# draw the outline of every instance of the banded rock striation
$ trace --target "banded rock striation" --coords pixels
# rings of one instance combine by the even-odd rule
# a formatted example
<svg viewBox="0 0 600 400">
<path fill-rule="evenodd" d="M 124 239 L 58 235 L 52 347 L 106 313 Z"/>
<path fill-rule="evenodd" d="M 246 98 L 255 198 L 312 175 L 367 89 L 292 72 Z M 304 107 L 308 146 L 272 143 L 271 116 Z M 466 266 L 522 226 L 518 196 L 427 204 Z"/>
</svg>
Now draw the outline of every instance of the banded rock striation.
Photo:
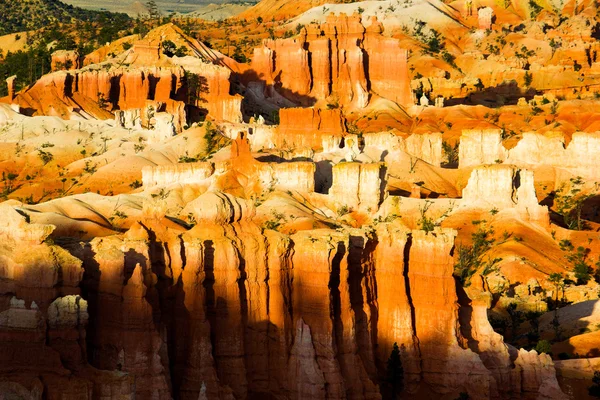
<svg viewBox="0 0 600 400">
<path fill-rule="evenodd" d="M 407 373 L 407 386 L 411 393 L 457 393 L 465 390 L 474 398 L 493 398 L 506 394 L 520 396 L 541 390 L 551 398 L 563 398 L 559 388 L 545 384 L 552 371 L 552 362 L 530 354 L 512 367 L 507 360 L 502 373 L 522 376 L 508 387 L 498 380 L 498 371 L 489 369 L 477 353 L 461 346 L 452 254 L 456 232 L 447 228 L 431 232 L 411 231 L 398 222 L 380 224 L 376 229 L 308 230 L 289 235 L 262 229 L 253 222 L 253 205 L 229 195 L 204 194 L 190 210 L 200 223 L 185 233 L 164 226 L 158 215 L 144 217 L 125 233 L 67 246 L 85 272 L 74 277 L 89 305 L 84 315 L 82 300 L 72 297 L 54 302 L 56 294 L 40 299 L 38 292 L 18 292 L 18 296 L 35 296 L 41 310 L 17 311 L 32 314 L 19 319 L 37 327 L 44 314 L 49 319 L 50 345 L 56 348 L 66 369 L 88 368 L 85 357 L 73 358 L 74 343 L 65 340 L 72 326 L 90 325 L 86 336 L 89 365 L 102 370 L 119 370 L 135 379 L 136 398 L 168 398 L 197 399 L 202 392 L 209 398 L 229 399 L 271 395 L 306 399 L 343 398 L 379 398 L 386 361 L 393 342 L 399 343 Z M 14 300 L 10 309 L 27 310 Z M 21 373 L 40 370 L 30 366 Z M 52 281 L 55 288 L 61 288 L 61 282 Z M 16 324 L 6 322 L 8 330 Z M 38 266 L 43 271 L 53 267 Z"/>
<path fill-rule="evenodd" d="M 331 14 L 323 25 L 312 24 L 303 29 L 299 37 L 287 39 L 265 40 L 263 46 L 255 49 L 251 69 L 256 76 L 247 79 L 252 80 L 257 78 L 272 86 L 285 97 L 302 105 L 311 105 L 323 99 L 330 99 L 331 104 L 357 109 L 366 108 L 374 95 L 404 106 L 412 104 L 413 100 L 407 62 L 408 52 L 400 47 L 399 40 L 383 37 L 383 25 L 374 18 L 366 29 L 359 14 L 348 16 L 340 13 L 339 17 Z"/>
<path fill-rule="evenodd" d="M 600 152 L 600 138 L 598 133 L 576 132 L 572 134 L 570 142 L 566 145 L 566 136 L 558 132 L 549 132 L 544 134 L 535 132 L 525 132 L 515 146 L 509 149 L 504 146 L 502 139 L 502 134 L 500 130 L 464 130 L 461 135 L 459 160 L 461 168 L 484 164 L 507 163 L 525 167 L 549 166 L 566 170 L 572 173 L 588 177 L 594 176 L 596 161 Z"/>
<path fill-rule="evenodd" d="M 204 64 L 196 60 L 192 65 L 175 65 L 159 67 L 126 67 L 107 69 L 95 65 L 67 72 L 61 71 L 46 75 L 29 88 L 17 94 L 12 101 L 20 106 L 23 112 L 30 115 L 40 115 L 57 116 L 68 120 L 74 114 L 87 119 L 91 116 L 106 119 L 116 110 L 144 109 L 149 101 L 161 103 L 163 107 L 156 112 L 164 111 L 177 116 L 177 125 L 181 126 L 186 123 L 185 104 L 197 107 L 196 113 L 204 111 L 216 119 L 237 122 L 241 121 L 241 97 L 229 95 L 229 70 L 210 64 Z"/>
<path fill-rule="evenodd" d="M 1 205 L 2 222 L 9 222 L 2 231 L 2 243 L 0 247 L 0 274 L 2 282 L 0 289 L 0 392 L 8 397 L 12 394 L 40 400 L 43 394 L 49 398 L 80 399 L 92 399 L 102 395 L 108 399 L 133 399 L 135 389 L 132 377 L 118 372 L 97 370 L 87 363 L 86 345 L 87 303 L 79 294 L 79 285 L 84 272 L 81 261 L 70 255 L 65 249 L 43 242 L 55 227 L 46 225 L 27 224 L 25 216 L 9 206 Z"/>
</svg>

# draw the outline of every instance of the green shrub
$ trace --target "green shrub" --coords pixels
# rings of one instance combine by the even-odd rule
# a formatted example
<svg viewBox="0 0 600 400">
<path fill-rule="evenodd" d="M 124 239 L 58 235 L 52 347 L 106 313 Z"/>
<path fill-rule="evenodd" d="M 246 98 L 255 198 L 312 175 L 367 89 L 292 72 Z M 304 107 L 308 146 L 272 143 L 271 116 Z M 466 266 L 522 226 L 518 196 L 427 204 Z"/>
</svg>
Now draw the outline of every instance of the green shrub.
<svg viewBox="0 0 600 400">
<path fill-rule="evenodd" d="M 551 355 L 552 353 L 552 347 L 549 341 L 545 340 L 541 340 L 536 344 L 535 349 L 538 354 L 542 354 L 543 353 Z"/>
</svg>

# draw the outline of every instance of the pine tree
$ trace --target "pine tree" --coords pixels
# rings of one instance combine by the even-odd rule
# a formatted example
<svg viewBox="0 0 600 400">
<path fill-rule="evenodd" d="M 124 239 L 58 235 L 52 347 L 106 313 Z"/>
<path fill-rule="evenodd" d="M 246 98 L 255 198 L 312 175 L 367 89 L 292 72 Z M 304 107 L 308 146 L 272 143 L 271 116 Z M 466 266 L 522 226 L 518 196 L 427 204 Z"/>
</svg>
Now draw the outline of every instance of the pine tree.
<svg viewBox="0 0 600 400">
<path fill-rule="evenodd" d="M 155 1 L 151 0 L 146 3 L 146 7 L 148 10 L 149 18 L 152 20 L 157 20 L 161 17 L 161 13 Z"/>
<path fill-rule="evenodd" d="M 387 362 L 387 379 L 392 389 L 393 398 L 395 398 L 402 392 L 404 384 L 404 373 L 401 359 L 400 354 L 400 350 L 396 342 L 395 344 L 394 342 L 393 349 Z"/>
<path fill-rule="evenodd" d="M 588 390 L 589 395 L 592 397 L 600 398 L 600 371 L 595 371 L 592 380 L 592 385 Z"/>
</svg>

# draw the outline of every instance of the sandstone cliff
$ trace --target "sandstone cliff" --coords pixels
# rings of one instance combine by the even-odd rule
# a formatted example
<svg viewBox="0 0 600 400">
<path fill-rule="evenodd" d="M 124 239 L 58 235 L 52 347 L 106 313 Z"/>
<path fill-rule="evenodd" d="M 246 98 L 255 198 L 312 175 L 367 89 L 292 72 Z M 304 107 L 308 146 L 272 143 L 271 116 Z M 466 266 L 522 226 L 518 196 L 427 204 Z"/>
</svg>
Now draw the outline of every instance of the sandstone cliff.
<svg viewBox="0 0 600 400">
<path fill-rule="evenodd" d="M 376 230 L 309 230 L 290 235 L 262 229 L 252 222 L 252 207 L 230 197 L 212 194 L 200 197 L 194 211 L 200 224 L 183 234 L 164 227 L 156 217 L 148 216 L 121 235 L 95 239 L 89 244 L 72 244 L 68 248 L 80 261 L 65 253 L 65 257 L 85 270 L 72 278 L 81 282 L 84 299 L 73 296 L 58 300 L 54 291 L 45 296 L 22 289 L 17 295 L 37 301 L 28 308 L 15 299 L 0 314 L 2 329 L 10 331 L 26 325 L 40 337 L 40 321 L 48 317 L 49 345 L 57 351 L 52 370 L 86 368 L 88 362 L 95 368 L 120 371 L 135 379 L 136 398 L 171 398 L 197 399 L 201 392 L 208 398 L 226 399 L 270 395 L 307 399 L 342 398 L 379 398 L 387 358 L 393 342 L 400 344 L 410 393 L 452 393 L 466 391 L 474 398 L 492 398 L 502 383 L 477 354 L 460 346 L 457 296 L 452 275 L 454 230 L 411 231 L 399 224 L 380 224 Z M 522 363 L 544 364 L 542 368 L 527 369 L 527 387 L 514 384 L 507 393 L 518 396 L 523 391 L 537 391 L 553 371 L 551 362 L 524 355 Z M 556 398 L 561 391 L 550 384 L 544 392 Z M 87 341 L 88 357 L 75 351 Z M 88 319 L 90 328 L 84 337 L 82 329 Z M 80 340 L 69 341 L 74 328 Z M 91 393 L 105 389 L 90 384 Z M 54 378 L 43 385 L 53 384 L 63 378 Z M 23 225 L 13 231 L 26 231 L 29 226 Z M 40 371 L 41 365 L 22 371 Z"/>
<path fill-rule="evenodd" d="M 188 104 L 198 108 L 197 113 L 203 110 L 217 120 L 241 121 L 241 98 L 229 95 L 229 70 L 208 64 L 200 67 L 196 61 L 192 67 L 185 68 L 181 66 L 113 68 L 106 69 L 95 66 L 67 72 L 58 72 L 46 75 L 29 88 L 18 94 L 14 100 L 27 115 L 49 115 L 69 119 L 72 114 L 87 117 L 93 116 L 104 119 L 108 118 L 114 110 L 145 109 L 148 100 L 163 104 L 163 108 L 155 111 L 165 111 L 178 116 L 178 125 L 185 124 L 186 116 L 182 106 Z"/>
<path fill-rule="evenodd" d="M 46 225 L 28 224 L 25 216 L 9 206 L 2 205 L 1 210 L 2 226 L 0 250 L 0 311 L 0 393 L 10 396 L 16 395 L 39 400 L 42 395 L 52 398 L 79 399 L 94 399 L 93 393 L 103 393 L 110 399 L 133 399 L 135 389 L 133 379 L 120 372 L 95 370 L 87 364 L 86 331 L 88 320 L 88 303 L 80 295 L 79 284 L 84 273 L 81 261 L 71 255 L 65 249 L 43 242 L 55 227 Z"/>
<path fill-rule="evenodd" d="M 385 98 L 403 106 L 412 105 L 412 95 L 407 63 L 408 51 L 401 49 L 398 39 L 387 38 L 382 35 L 383 27 L 376 19 L 372 20 L 370 26 L 365 28 L 358 13 L 352 16 L 342 14 L 338 16 L 330 15 L 323 25 L 312 24 L 302 31 L 299 37 L 287 39 L 265 40 L 263 46 L 255 49 L 251 69 L 256 76 L 247 79 L 259 79 L 272 86 L 287 98 L 301 105 L 311 105 L 328 98 L 330 103 L 352 109 L 365 108 L 373 95 Z"/>
<path fill-rule="evenodd" d="M 574 132 L 568 146 L 565 146 L 566 138 L 562 133 L 550 131 L 544 134 L 535 132 L 525 132 L 522 137 L 513 148 L 508 149 L 503 145 L 501 130 L 464 130 L 461 135 L 459 160 L 460 168 L 485 164 L 492 164 L 505 162 L 525 167 L 550 166 L 570 171 L 572 174 L 587 177 L 593 177 L 595 163 L 600 153 L 600 138 L 598 133 Z"/>
<path fill-rule="evenodd" d="M 501 130 L 489 130 L 485 131 L 475 130 L 463 130 L 460 140 L 459 157 L 459 167 L 462 168 L 470 166 L 474 166 L 484 164 L 492 164 L 502 162 L 506 159 L 506 149 L 502 146 Z"/>
<path fill-rule="evenodd" d="M 524 220 L 535 222 L 544 227 L 548 227 L 550 223 L 548 207 L 539 205 L 534 186 L 533 172 L 510 165 L 487 165 L 476 167 L 472 172 L 467 186 L 463 189 L 461 207 L 470 207 L 503 210 L 515 209 Z"/>
<path fill-rule="evenodd" d="M 280 123 L 274 141 L 277 148 L 298 147 L 323 148 L 323 139 L 330 136 L 341 138 L 346 134 L 346 126 L 344 117 L 339 109 L 328 110 L 324 109 L 302 108 L 288 108 L 280 110 Z"/>
<path fill-rule="evenodd" d="M 230 159 L 226 161 L 210 162 L 202 162 L 152 167 L 144 167 L 142 171 L 142 180 L 145 188 L 162 187 L 176 185 L 183 185 L 196 184 L 206 188 L 212 187 L 218 190 L 226 186 L 238 189 L 249 196 L 255 196 L 267 190 L 297 191 L 304 193 L 315 192 L 315 177 L 316 165 L 312 162 L 301 162 L 269 163 L 256 161 L 250 152 L 250 142 L 244 134 L 237 137 L 232 143 Z"/>
</svg>

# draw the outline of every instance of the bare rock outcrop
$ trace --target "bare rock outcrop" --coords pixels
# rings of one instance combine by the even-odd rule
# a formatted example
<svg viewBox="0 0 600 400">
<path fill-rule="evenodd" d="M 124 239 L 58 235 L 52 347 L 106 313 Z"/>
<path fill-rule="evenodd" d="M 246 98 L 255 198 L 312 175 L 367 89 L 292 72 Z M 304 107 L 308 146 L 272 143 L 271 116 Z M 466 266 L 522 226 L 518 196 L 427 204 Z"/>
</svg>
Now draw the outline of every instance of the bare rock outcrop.
<svg viewBox="0 0 600 400">
<path fill-rule="evenodd" d="M 124 238 L 96 239 L 92 242 L 90 247 L 81 249 L 80 257 L 85 261 L 91 251 L 94 255 L 95 269 L 87 269 L 84 285 L 88 291 L 91 328 L 88 333 L 88 360 L 92 366 L 105 370 L 120 370 L 136 376 L 136 395 L 164 399 L 170 398 L 168 364 L 163 363 L 164 352 L 161 334 L 155 325 L 153 316 L 156 297 L 155 291 L 147 286 L 155 278 L 145 261 L 149 257 L 148 237 L 143 228 L 138 224 L 132 228 Z"/>
<path fill-rule="evenodd" d="M 456 230 L 436 230 L 429 233 L 422 231 L 413 231 L 409 259 L 408 276 L 415 321 L 415 333 L 419 341 L 422 375 L 422 380 L 436 390 L 451 390 L 460 386 L 474 398 L 486 398 L 490 396 L 490 387 L 491 375 L 477 354 L 460 347 L 457 338 L 458 305 L 456 301 L 456 292 L 453 274 L 454 261 L 450 254 L 453 247 Z"/>
<path fill-rule="evenodd" d="M 563 156 L 565 152 L 565 140 L 563 135 L 559 133 L 554 133 L 542 134 L 531 132 L 524 132 L 522 138 L 515 147 L 509 150 L 507 162 L 519 165 L 540 165 L 544 164 L 555 165 L 560 165 L 563 160 Z"/>
<path fill-rule="evenodd" d="M 533 172 L 528 170 L 520 169 L 514 166 L 505 164 L 506 165 L 487 165 L 476 167 L 472 172 L 467 186 L 463 189 L 461 207 L 489 208 L 494 208 L 498 210 L 515 209 L 523 219 L 537 223 L 545 227 L 549 226 L 549 214 L 547 206 L 539 205 L 535 191 Z"/>
<path fill-rule="evenodd" d="M 405 140 L 406 152 L 418 158 L 435 166 L 440 166 L 442 162 L 442 142 L 443 142 L 441 133 L 430 133 L 426 134 L 415 134 L 408 136 Z"/>
<path fill-rule="evenodd" d="M 52 53 L 51 58 L 51 71 L 66 70 L 75 70 L 80 68 L 80 56 L 77 50 L 59 50 Z"/>
<path fill-rule="evenodd" d="M 384 163 L 378 163 L 366 164 L 350 162 L 338 163 L 333 168 L 333 184 L 330 190 L 330 193 L 336 203 L 353 209 L 360 209 L 376 211 L 384 198 L 384 193 L 386 169 Z"/>
<path fill-rule="evenodd" d="M 213 175 L 215 171 L 214 164 L 209 162 L 202 162 L 198 163 L 189 163 L 152 167 L 144 167 L 142 170 L 142 179 L 144 186 L 149 188 L 157 186 L 164 186 L 175 183 L 184 184 L 189 184 L 200 183 Z"/>
<path fill-rule="evenodd" d="M 382 132 L 378 133 L 370 133 L 363 135 L 365 149 L 372 148 L 378 148 L 384 155 L 396 150 L 401 150 L 412 156 L 420 159 L 435 166 L 440 166 L 443 158 L 442 151 L 442 137 L 441 133 L 412 134 L 405 138 L 403 138 L 391 132 Z"/>
<path fill-rule="evenodd" d="M 507 152 L 502 143 L 501 130 L 464 130 L 460 138 L 459 157 L 459 167 L 462 168 L 470 166 L 475 166 L 485 164 L 493 164 L 499 162 L 503 162 L 506 158 Z"/>
<path fill-rule="evenodd" d="M 302 193 L 315 192 L 315 162 L 265 163 L 255 160 L 250 151 L 250 144 L 246 134 L 240 134 L 232 143 L 230 159 L 226 161 L 189 163 L 154 167 L 144 167 L 142 171 L 142 178 L 145 188 L 152 188 L 158 186 L 165 186 L 191 184 L 197 184 L 206 188 L 212 187 L 218 189 L 224 185 L 232 184 L 239 187 L 240 191 L 250 196 L 268 190 L 298 191 Z"/>
<path fill-rule="evenodd" d="M 478 353 L 485 366 L 491 373 L 494 379 L 490 381 L 490 396 L 504 398 L 512 394 L 524 398 L 563 399 L 568 398 L 561 389 L 556 378 L 556 369 L 550 357 L 546 354 L 538 354 L 533 350 L 529 352 L 523 349 L 518 350 L 511 346 L 504 343 L 502 336 L 494 331 L 487 317 L 487 311 L 492 303 L 492 295 L 486 288 L 483 276 L 478 276 L 472 280 L 473 284 L 465 289 L 469 304 L 462 304 L 461 315 L 462 322 L 461 326 L 463 335 L 470 349 Z"/>
<path fill-rule="evenodd" d="M 7 90 L 8 92 L 8 97 L 9 101 L 13 101 L 15 97 L 17 92 L 16 87 L 16 80 L 17 76 L 16 75 L 12 75 L 6 79 Z"/>
<path fill-rule="evenodd" d="M 487 30 L 491 29 L 494 17 L 494 10 L 490 7 L 483 7 L 478 10 L 478 21 L 479 29 Z"/>
<path fill-rule="evenodd" d="M 27 348 L 43 355 L 35 368 L 48 368 L 68 375 L 72 370 L 87 394 L 110 388 L 113 397 L 125 395 L 129 379 L 135 379 L 135 398 L 229 399 L 271 395 L 307 399 L 342 398 L 381 398 L 379 387 L 393 343 L 400 345 L 408 392 L 450 394 L 464 391 L 474 398 L 487 398 L 510 382 L 503 394 L 519 396 L 525 392 L 553 393 L 552 364 L 529 355 L 522 355 L 522 380 L 508 380 L 504 345 L 486 328 L 481 315 L 476 337 L 482 342 L 480 354 L 462 346 L 452 254 L 456 231 L 438 228 L 432 232 L 411 231 L 398 221 L 380 224 L 374 229 L 307 230 L 288 235 L 259 227 L 252 220 L 254 209 L 252 203 L 220 192 L 208 192 L 188 205 L 198 224 L 188 231 L 173 231 L 162 224 L 160 219 L 147 217 L 121 234 L 68 245 L 71 253 L 80 259 L 86 275 L 78 275 L 85 298 L 79 294 L 43 297 L 35 290 L 35 302 L 12 300 L 9 307 L 0 310 L 0 334 L 12 348 L 26 349 L 15 342 L 14 329 L 27 330 Z M 381 164 L 340 163 L 340 172 L 359 170 L 358 208 L 379 205 Z M 235 152 L 243 159 L 245 146 L 239 142 Z M 108 376 L 94 368 L 116 372 Z"/>
<path fill-rule="evenodd" d="M 352 108 L 365 108 L 374 94 L 404 106 L 412 104 L 412 95 L 407 61 L 408 52 L 401 48 L 397 39 L 387 38 L 382 35 L 383 27 L 376 19 L 372 19 L 370 27 L 365 28 L 359 14 L 351 15 L 329 15 L 323 25 L 311 24 L 297 38 L 270 40 L 264 40 L 263 46 L 255 49 L 252 64 L 252 68 L 257 78 L 274 87 L 284 96 L 297 103 L 304 105 L 313 105 L 317 99 L 331 98 L 334 103 Z"/>
<path fill-rule="evenodd" d="M 139 67 L 115 68 L 107 71 L 93 66 L 67 72 L 57 72 L 44 76 L 33 85 L 17 95 L 14 101 L 22 107 L 30 109 L 33 115 L 48 115 L 57 116 L 67 119 L 75 110 L 106 119 L 114 110 L 145 109 L 148 100 L 164 104 L 157 112 L 165 111 L 178 116 L 176 125 L 182 126 L 182 104 L 190 104 L 204 110 L 215 119 L 236 122 L 241 121 L 241 97 L 229 95 L 229 79 L 230 71 L 222 67 L 197 62 L 189 66 Z"/>
<path fill-rule="evenodd" d="M 192 214 L 197 222 L 206 222 L 218 224 L 224 224 L 238 222 L 244 219 L 251 219 L 255 212 L 254 208 L 251 202 L 246 200 L 240 199 L 228 194 L 217 192 L 207 192 L 196 199 L 187 205 L 182 212 L 183 215 Z"/>
<path fill-rule="evenodd" d="M 277 130 L 277 136 L 275 139 L 276 146 L 280 148 L 293 147 L 299 147 L 322 148 L 323 138 L 327 136 L 342 137 L 346 134 L 345 120 L 340 109 L 335 109 L 329 110 L 325 109 L 305 108 L 286 108 L 280 110 L 280 124 Z"/>
<path fill-rule="evenodd" d="M 82 262 L 60 247 L 46 242 L 47 237 L 53 230 L 54 226 L 29 224 L 24 216 L 7 204 L 0 206 L 0 224 L 2 228 L 0 247 L 0 393 L 8 395 L 14 394 L 28 398 L 41 398 L 42 393 L 49 398 L 86 399 L 90 400 L 102 394 L 106 399 L 131 399 L 134 392 L 132 378 L 127 375 L 110 371 L 99 371 L 88 366 L 86 350 L 86 330 L 88 322 L 87 303 L 80 295 L 79 283 L 83 276 Z"/>
<path fill-rule="evenodd" d="M 586 177 L 593 176 L 595 162 L 600 154 L 600 133 L 577 132 L 573 133 L 570 143 L 565 147 L 565 136 L 558 132 L 548 132 L 544 134 L 533 132 L 525 132 L 522 139 L 511 149 L 506 149 L 502 142 L 502 135 L 500 130 L 464 130 L 461 136 L 459 154 L 459 164 L 460 168 L 485 164 L 508 163 L 524 167 L 531 166 L 549 166 L 568 170 L 575 174 Z"/>
<path fill-rule="evenodd" d="M 561 390 L 556 377 L 556 372 L 551 357 L 546 353 L 538 355 L 535 350 L 528 351 L 520 349 L 516 360 L 515 365 L 520 368 L 521 382 L 521 389 L 524 396 L 535 396 L 542 399 L 558 399 L 565 400 L 569 398 Z"/>
<path fill-rule="evenodd" d="M 41 245 L 53 231 L 55 227 L 51 225 L 28 224 L 27 220 L 27 216 L 21 213 L 11 206 L 7 205 L 0 205 L 0 212 L 3 217 L 3 223 L 0 227 L 0 239 L 6 245 L 15 247 L 22 244 L 27 245 Z"/>
</svg>

